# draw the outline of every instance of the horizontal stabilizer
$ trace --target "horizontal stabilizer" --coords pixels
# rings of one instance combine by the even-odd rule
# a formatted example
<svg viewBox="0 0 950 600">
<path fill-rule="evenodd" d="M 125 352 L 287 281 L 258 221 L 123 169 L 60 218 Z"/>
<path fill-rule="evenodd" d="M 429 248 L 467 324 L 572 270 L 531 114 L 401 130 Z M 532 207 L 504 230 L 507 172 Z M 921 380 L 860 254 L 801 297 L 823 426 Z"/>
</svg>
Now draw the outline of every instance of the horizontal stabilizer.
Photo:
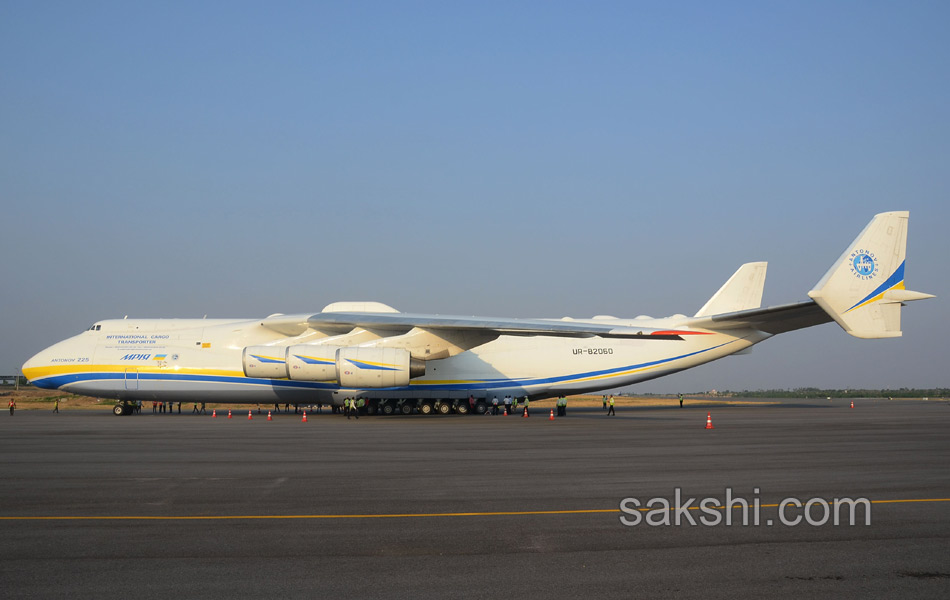
<svg viewBox="0 0 950 600">
<path fill-rule="evenodd" d="M 795 303 L 764 308 L 758 308 L 704 317 L 695 317 L 687 320 L 683 325 L 692 328 L 698 328 L 716 330 L 745 329 L 753 329 L 773 335 L 830 322 L 832 318 L 813 301 Z"/>
</svg>

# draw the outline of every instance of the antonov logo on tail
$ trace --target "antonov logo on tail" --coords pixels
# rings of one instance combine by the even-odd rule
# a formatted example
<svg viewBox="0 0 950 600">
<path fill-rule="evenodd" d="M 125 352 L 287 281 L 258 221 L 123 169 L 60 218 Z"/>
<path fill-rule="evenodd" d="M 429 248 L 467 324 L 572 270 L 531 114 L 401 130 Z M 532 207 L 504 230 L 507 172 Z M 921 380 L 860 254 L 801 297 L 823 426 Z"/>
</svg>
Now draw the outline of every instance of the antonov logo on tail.
<svg viewBox="0 0 950 600">
<path fill-rule="evenodd" d="M 851 253 L 852 265 L 852 272 L 857 276 L 863 279 L 869 279 L 874 277 L 877 272 L 877 259 L 874 253 L 861 249 Z"/>
<path fill-rule="evenodd" d="M 148 360 L 151 356 L 151 354 L 125 354 L 120 360 L 124 361 L 143 360 Z"/>
</svg>

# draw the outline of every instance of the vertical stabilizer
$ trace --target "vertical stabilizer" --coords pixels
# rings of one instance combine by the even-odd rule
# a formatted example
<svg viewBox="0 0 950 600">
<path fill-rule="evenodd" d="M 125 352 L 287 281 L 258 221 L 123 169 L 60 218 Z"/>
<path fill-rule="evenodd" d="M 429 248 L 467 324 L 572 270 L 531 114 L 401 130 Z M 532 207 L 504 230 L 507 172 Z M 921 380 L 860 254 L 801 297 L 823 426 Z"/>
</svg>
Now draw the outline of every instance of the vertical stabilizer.
<svg viewBox="0 0 950 600">
<path fill-rule="evenodd" d="M 701 317 L 752 309 L 760 307 L 765 281 L 767 266 L 767 262 L 755 262 L 742 265 L 732 276 L 710 299 L 696 314 L 695 317 Z"/>
<path fill-rule="evenodd" d="M 834 264 L 809 294 L 845 331 L 858 338 L 876 338 L 897 337 L 901 335 L 900 310 L 903 302 L 933 297 L 932 295 L 906 290 L 904 280 L 908 211 L 880 213 L 868 225 Z"/>
</svg>

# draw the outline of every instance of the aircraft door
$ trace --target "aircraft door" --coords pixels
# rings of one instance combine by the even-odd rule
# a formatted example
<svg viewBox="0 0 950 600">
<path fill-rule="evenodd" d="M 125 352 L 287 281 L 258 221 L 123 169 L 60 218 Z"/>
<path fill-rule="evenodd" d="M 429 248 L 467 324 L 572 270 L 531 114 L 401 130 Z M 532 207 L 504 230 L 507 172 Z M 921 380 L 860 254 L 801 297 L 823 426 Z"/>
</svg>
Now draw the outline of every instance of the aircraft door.
<svg viewBox="0 0 950 600">
<path fill-rule="evenodd" d="M 125 370 L 125 390 L 139 390 L 139 376 L 137 368 L 131 368 Z"/>
</svg>

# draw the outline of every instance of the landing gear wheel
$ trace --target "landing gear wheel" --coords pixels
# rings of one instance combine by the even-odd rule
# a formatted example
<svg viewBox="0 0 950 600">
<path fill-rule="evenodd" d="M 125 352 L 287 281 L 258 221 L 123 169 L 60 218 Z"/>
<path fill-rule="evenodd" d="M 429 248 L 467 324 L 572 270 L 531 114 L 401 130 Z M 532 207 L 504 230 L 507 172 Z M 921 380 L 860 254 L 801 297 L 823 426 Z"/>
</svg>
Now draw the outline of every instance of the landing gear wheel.
<svg viewBox="0 0 950 600">
<path fill-rule="evenodd" d="M 412 410 L 412 406 L 408 404 L 403 404 L 400 408 L 400 410 L 403 415 L 407 415 L 411 414 Z"/>
<path fill-rule="evenodd" d="M 394 410 L 394 409 L 393 405 L 389 404 L 384 404 L 386 405 L 383 405 L 381 410 L 384 415 L 389 415 L 393 414 Z"/>
<path fill-rule="evenodd" d="M 466 401 L 462 401 L 454 408 L 458 414 L 467 414 L 470 412 L 470 408 Z"/>
<path fill-rule="evenodd" d="M 424 415 L 428 415 L 433 413 L 433 405 L 428 402 L 423 402 L 419 408 L 419 412 Z"/>
<path fill-rule="evenodd" d="M 475 406 L 475 412 L 480 415 L 482 415 L 486 413 L 488 408 L 486 403 L 482 402 L 477 402 Z"/>
<path fill-rule="evenodd" d="M 445 415 L 450 413 L 451 409 L 451 405 L 445 402 L 441 402 L 438 406 L 437 410 L 438 410 L 439 414 Z"/>
<path fill-rule="evenodd" d="M 119 416 L 121 416 L 127 414 L 127 412 L 125 406 L 120 404 L 118 404 L 113 407 L 113 411 L 114 415 Z"/>
</svg>

